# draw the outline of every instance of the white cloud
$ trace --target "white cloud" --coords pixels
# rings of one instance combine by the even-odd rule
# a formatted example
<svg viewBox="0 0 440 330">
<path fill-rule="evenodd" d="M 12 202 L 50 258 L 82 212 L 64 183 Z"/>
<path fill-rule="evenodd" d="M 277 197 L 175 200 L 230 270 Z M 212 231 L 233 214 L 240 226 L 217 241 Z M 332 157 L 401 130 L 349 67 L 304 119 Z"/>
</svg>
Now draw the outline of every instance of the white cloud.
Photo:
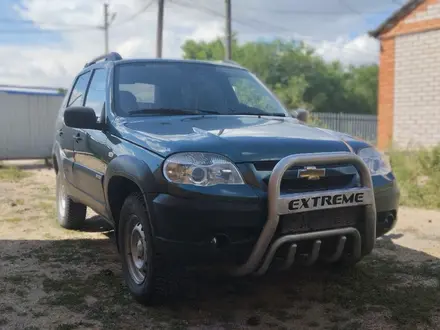
<svg viewBox="0 0 440 330">
<path fill-rule="evenodd" d="M 338 60 L 346 64 L 358 65 L 362 64 L 377 63 L 379 54 L 379 44 L 377 40 L 365 34 L 354 39 L 350 40 L 348 38 L 338 37 L 335 42 L 323 41 L 321 43 L 315 44 L 317 54 L 321 55 L 326 61 L 334 61 Z"/>
<path fill-rule="evenodd" d="M 240 41 L 244 42 L 261 38 L 300 38 L 317 47 L 317 51 L 328 60 L 338 59 L 348 63 L 359 64 L 377 61 L 377 43 L 366 35 L 350 40 L 343 35 L 364 33 L 368 27 L 362 17 L 344 6 L 337 0 L 310 0 L 306 1 L 282 0 L 241 0 L 233 2 L 233 30 L 238 32 Z M 0 83 L 31 85 L 68 86 L 74 76 L 88 60 L 104 52 L 104 36 L 102 30 L 95 29 L 72 33 L 60 32 L 61 41 L 49 45 L 36 42 L 32 44 L 14 45 L 0 44 Z M 166 0 L 163 57 L 181 57 L 181 45 L 186 39 L 211 40 L 222 35 L 224 26 L 224 0 L 191 0 Z M 156 2 L 144 13 L 132 18 L 150 0 L 112 0 L 110 8 L 117 16 L 110 30 L 110 49 L 120 52 L 123 57 L 155 57 L 156 19 Z M 43 29 L 58 29 L 67 24 L 78 28 L 85 25 L 97 26 L 102 24 L 102 1 L 92 0 L 73 0 L 65 1 L 43 0 L 21 0 L 21 4 L 15 8 L 22 17 L 31 20 Z M 357 11 L 366 12 L 376 12 L 390 9 L 390 3 L 384 4 L 383 0 L 354 0 Z M 320 15 L 309 13 L 321 11 Z M 322 14 L 329 11 L 335 14 Z"/>
</svg>

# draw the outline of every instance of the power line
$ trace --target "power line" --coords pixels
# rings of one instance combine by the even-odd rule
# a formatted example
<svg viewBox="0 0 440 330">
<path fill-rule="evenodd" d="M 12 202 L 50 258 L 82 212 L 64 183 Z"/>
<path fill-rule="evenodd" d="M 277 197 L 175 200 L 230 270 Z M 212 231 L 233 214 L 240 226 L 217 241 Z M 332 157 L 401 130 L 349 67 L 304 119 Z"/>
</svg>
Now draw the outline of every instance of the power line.
<svg viewBox="0 0 440 330">
<path fill-rule="evenodd" d="M 350 11 L 320 11 L 301 9 L 276 9 L 270 8 L 254 7 L 245 5 L 247 10 L 259 11 L 263 11 L 266 13 L 270 13 L 286 15 L 310 16 L 312 15 L 321 16 L 335 16 L 345 15 L 353 13 L 353 9 L 350 5 L 350 9 L 346 5 L 342 5 Z M 357 13 L 362 14 L 377 14 L 382 12 L 371 11 L 362 13 L 356 10 Z M 242 4 L 241 1 L 237 3 Z M 241 8 L 245 8 L 242 5 Z"/>
<path fill-rule="evenodd" d="M 149 9 L 154 2 L 154 0 L 151 0 L 143 7 L 138 11 L 125 19 L 122 21 L 113 24 L 113 26 L 118 26 L 132 21 L 145 12 Z"/>
<path fill-rule="evenodd" d="M 211 9 L 203 6 L 192 7 L 192 4 L 191 4 L 187 2 L 182 2 L 182 0 L 178 0 L 180 1 L 180 3 L 175 0 L 173 0 L 172 3 L 185 8 L 189 8 L 193 9 L 219 17 L 223 19 L 226 18 L 224 14 Z M 247 22 L 242 21 L 235 18 L 233 21 L 236 23 L 240 24 L 240 25 L 249 27 L 254 28 L 254 29 L 258 27 Z"/>
<path fill-rule="evenodd" d="M 27 20 L 18 19 L 6 18 L 0 18 L 0 24 L 5 23 L 12 23 L 22 25 L 26 25 L 45 26 L 62 27 L 83 28 L 96 28 L 98 27 L 94 25 L 84 24 L 75 24 L 65 23 L 47 22 L 41 23 L 37 21 Z"/>
<path fill-rule="evenodd" d="M 70 29 L 27 29 L 29 30 L 22 29 L 14 30 L 10 29 L 2 30 L 0 28 L 0 34 L 42 34 L 49 33 L 47 34 L 60 32 L 65 33 L 72 33 L 88 31 L 93 30 L 91 29 L 98 30 L 99 28 L 100 27 L 96 27 L 94 28 Z"/>
<path fill-rule="evenodd" d="M 349 11 L 362 17 L 363 16 L 361 12 L 352 7 L 344 0 L 339 0 L 339 2 L 342 6 L 346 7 Z"/>
<path fill-rule="evenodd" d="M 291 29 L 287 29 L 270 23 L 253 18 L 251 20 L 255 24 L 250 24 L 247 22 L 234 18 L 232 21 L 245 26 L 252 28 L 257 31 L 261 31 L 261 28 L 265 26 L 276 30 L 293 34 Z M 177 3 L 177 0 L 173 0 L 174 4 L 187 8 L 198 10 L 224 19 L 225 15 L 209 8 L 202 6 L 193 6 L 193 4 L 180 0 Z M 354 49 L 349 47 L 352 45 L 346 45 L 340 49 L 344 52 L 354 52 L 359 53 L 359 52 L 370 55 L 378 55 L 372 52 L 360 49 Z M 326 40 L 322 40 L 307 36 L 301 36 L 296 37 L 300 40 L 316 43 L 321 43 Z M 329 43 L 335 44 L 335 42 L 331 42 L 327 41 Z"/>
</svg>

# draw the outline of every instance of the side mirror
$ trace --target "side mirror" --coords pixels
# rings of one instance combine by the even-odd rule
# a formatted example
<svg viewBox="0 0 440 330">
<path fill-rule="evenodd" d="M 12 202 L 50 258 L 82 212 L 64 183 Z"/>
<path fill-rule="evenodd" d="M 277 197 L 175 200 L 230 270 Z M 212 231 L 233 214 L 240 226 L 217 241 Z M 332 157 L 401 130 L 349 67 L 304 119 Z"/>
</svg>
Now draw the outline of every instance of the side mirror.
<svg viewBox="0 0 440 330">
<path fill-rule="evenodd" d="M 85 129 L 101 129 L 102 125 L 97 122 L 97 118 L 95 112 L 92 108 L 86 107 L 78 106 L 76 107 L 71 107 L 67 108 L 64 112 L 64 120 L 65 124 L 69 127 Z"/>
<path fill-rule="evenodd" d="M 304 109 L 298 109 L 293 112 L 293 116 L 297 119 L 303 122 L 307 122 L 308 120 L 309 115 L 309 111 L 308 111 Z"/>
</svg>

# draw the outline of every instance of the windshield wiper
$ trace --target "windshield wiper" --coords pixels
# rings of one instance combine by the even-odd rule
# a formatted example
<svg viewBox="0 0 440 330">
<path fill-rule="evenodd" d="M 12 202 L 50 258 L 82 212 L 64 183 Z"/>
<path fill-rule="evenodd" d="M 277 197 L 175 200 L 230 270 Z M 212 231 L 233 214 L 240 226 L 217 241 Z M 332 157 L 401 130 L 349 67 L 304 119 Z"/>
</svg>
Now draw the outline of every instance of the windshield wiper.
<svg viewBox="0 0 440 330">
<path fill-rule="evenodd" d="M 152 109 L 145 108 L 147 109 L 132 110 L 127 113 L 131 115 L 136 114 L 159 114 L 157 115 L 163 114 L 170 115 L 191 114 L 220 114 L 220 113 L 216 111 L 197 109 L 172 108 L 150 108 Z"/>
<path fill-rule="evenodd" d="M 286 115 L 282 113 L 265 113 L 247 112 L 234 112 L 231 114 L 236 115 L 245 115 L 262 116 L 271 116 L 282 117 L 286 117 Z"/>
</svg>

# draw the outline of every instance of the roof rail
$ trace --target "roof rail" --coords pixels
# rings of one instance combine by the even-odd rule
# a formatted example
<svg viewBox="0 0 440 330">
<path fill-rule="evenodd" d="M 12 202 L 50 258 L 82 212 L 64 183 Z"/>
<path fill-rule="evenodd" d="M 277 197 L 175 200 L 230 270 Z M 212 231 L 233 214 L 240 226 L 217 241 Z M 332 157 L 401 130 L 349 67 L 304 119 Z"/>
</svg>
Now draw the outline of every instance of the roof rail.
<svg viewBox="0 0 440 330">
<path fill-rule="evenodd" d="M 84 68 L 85 68 L 94 64 L 101 60 L 110 61 L 114 61 L 121 60 L 122 58 L 120 54 L 116 52 L 110 52 L 112 53 L 105 54 L 95 58 L 91 61 L 85 64 Z"/>
<path fill-rule="evenodd" d="M 239 66 L 241 65 L 236 62 L 231 60 L 224 59 L 226 60 L 222 60 L 222 62 L 232 64 L 238 66 Z"/>
</svg>

